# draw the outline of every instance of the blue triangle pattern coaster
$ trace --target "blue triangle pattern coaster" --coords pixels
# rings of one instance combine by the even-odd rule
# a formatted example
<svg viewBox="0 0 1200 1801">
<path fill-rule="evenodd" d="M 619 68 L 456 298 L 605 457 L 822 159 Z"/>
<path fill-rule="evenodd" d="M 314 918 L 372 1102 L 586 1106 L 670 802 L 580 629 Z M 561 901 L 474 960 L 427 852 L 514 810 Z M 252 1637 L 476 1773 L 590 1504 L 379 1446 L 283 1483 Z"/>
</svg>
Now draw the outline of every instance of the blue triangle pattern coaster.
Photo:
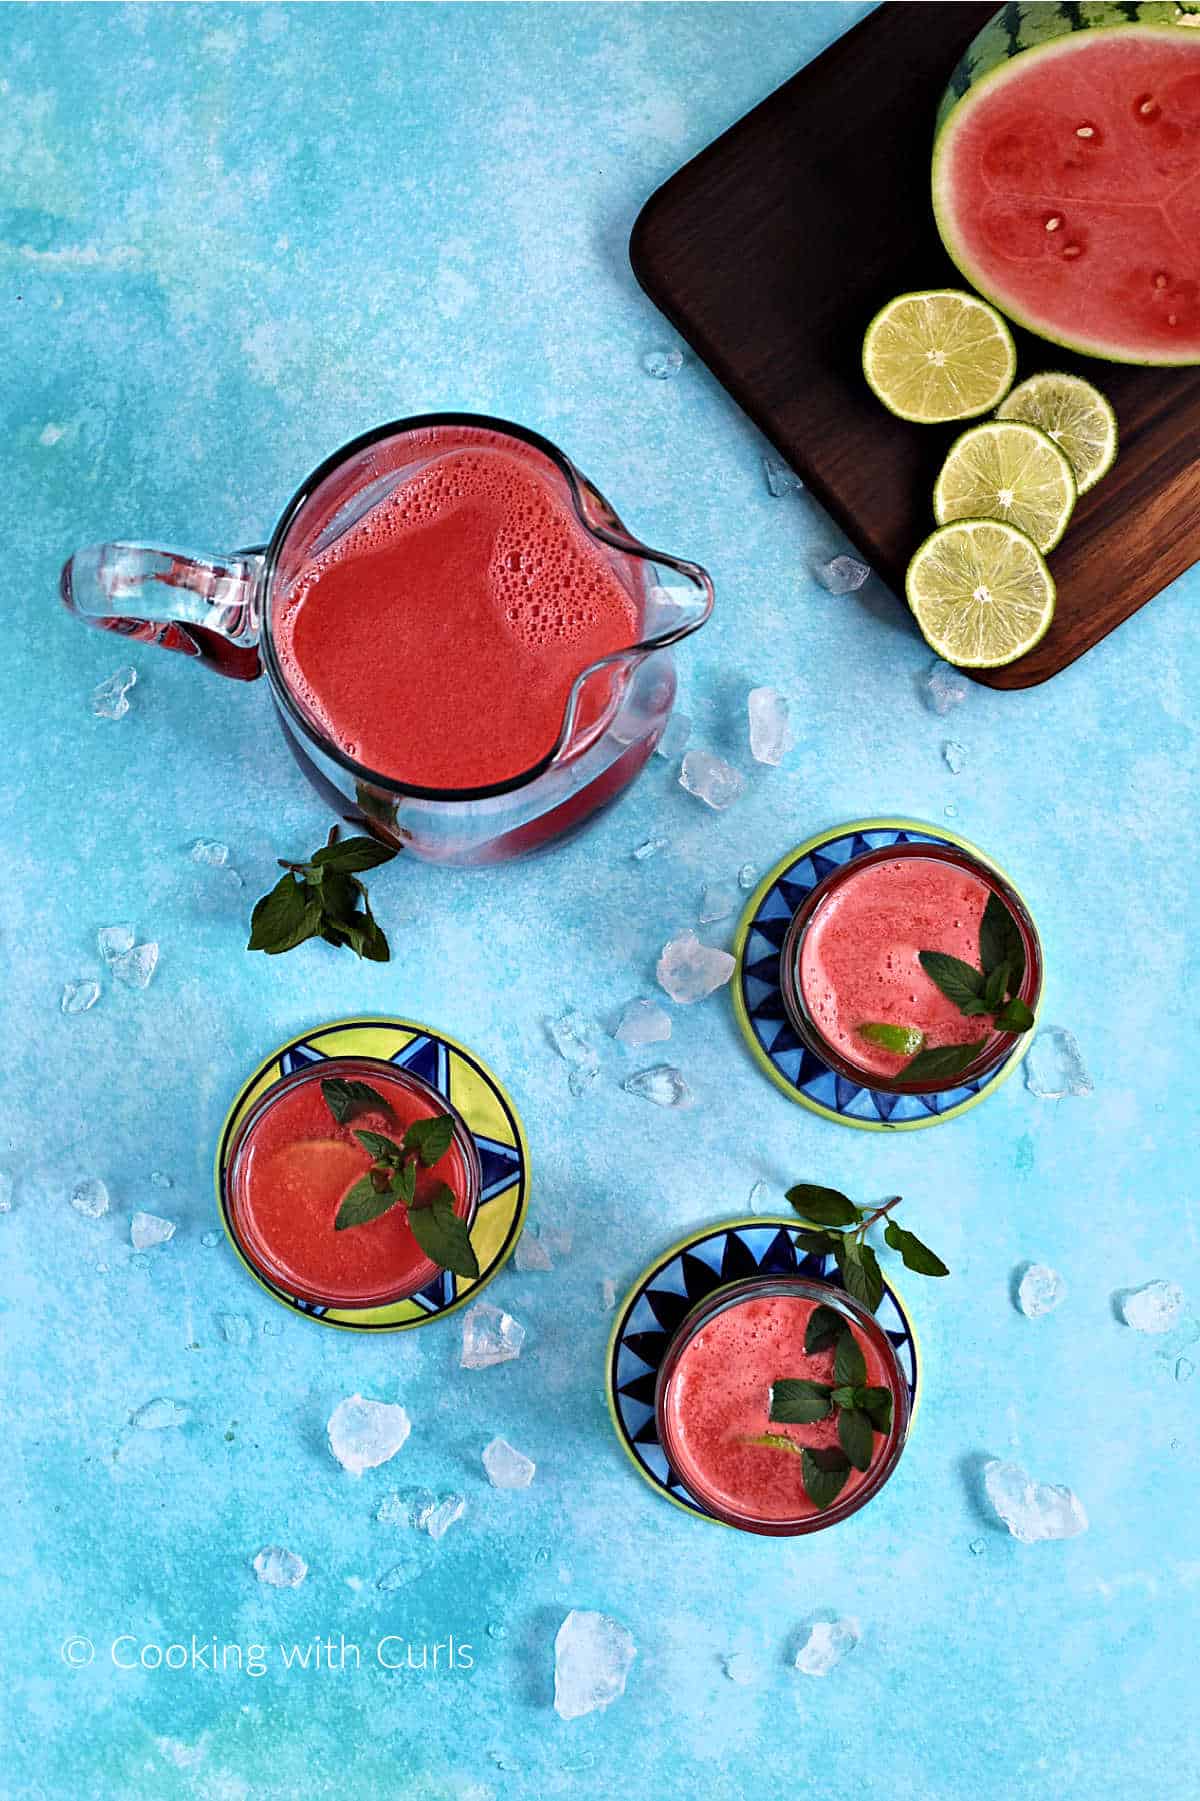
<svg viewBox="0 0 1200 1801">
<path fill-rule="evenodd" d="M 322 1054 L 306 1044 L 298 1044 L 289 1047 L 280 1058 L 280 1069 L 285 1076 L 324 1060 Z"/>
</svg>

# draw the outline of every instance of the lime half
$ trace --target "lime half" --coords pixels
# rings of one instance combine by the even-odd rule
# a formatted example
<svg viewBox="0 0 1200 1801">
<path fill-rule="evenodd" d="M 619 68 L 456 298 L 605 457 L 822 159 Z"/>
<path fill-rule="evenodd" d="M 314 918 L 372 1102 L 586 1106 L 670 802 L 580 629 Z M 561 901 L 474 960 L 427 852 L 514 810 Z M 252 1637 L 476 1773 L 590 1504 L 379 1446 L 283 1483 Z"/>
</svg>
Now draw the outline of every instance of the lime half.
<svg viewBox="0 0 1200 1801">
<path fill-rule="evenodd" d="M 992 518 L 1006 521 L 1024 532 L 1044 554 L 1061 541 L 1075 505 L 1076 487 L 1072 466 L 1066 454 L 1038 426 L 1007 420 L 980 424 L 964 432 L 951 447 L 933 490 L 934 513 L 939 525 L 960 519 Z"/>
<path fill-rule="evenodd" d="M 1114 464 L 1118 447 L 1118 430 L 1115 412 L 1106 397 L 1095 386 L 1078 376 L 1052 372 L 1032 376 L 1013 389 L 999 407 L 997 417 L 1004 420 L 1020 420 L 1040 428 L 1064 451 L 1072 466 L 1080 495 L 1090 490 Z"/>
<path fill-rule="evenodd" d="M 927 642 L 945 661 L 964 667 L 994 667 L 1010 663 L 1034 647 L 1049 628 L 1055 609 L 1055 585 L 1043 557 L 1031 540 L 1017 528 L 999 520 L 960 520 L 937 529 L 919 548 L 908 567 L 905 589 L 909 605 Z"/>
<path fill-rule="evenodd" d="M 924 1033 L 918 1028 L 882 1022 L 869 1022 L 858 1027 L 859 1035 L 869 1042 L 896 1054 L 910 1056 L 916 1054 L 924 1045 Z"/>
<path fill-rule="evenodd" d="M 995 309 L 972 294 L 955 290 L 933 290 L 904 294 L 886 304 L 869 324 L 863 343 L 863 370 L 869 386 L 889 411 L 909 421 L 935 423 L 971 418 L 994 409 L 1012 386 L 1017 356 L 1009 327 Z"/>
</svg>

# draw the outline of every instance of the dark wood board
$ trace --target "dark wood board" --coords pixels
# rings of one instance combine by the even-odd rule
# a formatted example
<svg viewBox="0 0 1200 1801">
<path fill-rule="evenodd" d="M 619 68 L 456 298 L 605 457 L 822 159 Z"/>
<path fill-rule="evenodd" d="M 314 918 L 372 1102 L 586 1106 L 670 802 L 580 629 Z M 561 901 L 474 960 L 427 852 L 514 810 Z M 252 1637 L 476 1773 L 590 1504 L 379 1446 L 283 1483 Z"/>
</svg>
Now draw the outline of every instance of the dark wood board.
<svg viewBox="0 0 1200 1801">
<path fill-rule="evenodd" d="M 995 6 L 890 0 L 860 22 L 659 188 L 635 222 L 630 250 L 633 269 L 644 289 L 831 513 L 863 555 L 900 596 L 908 558 L 933 525 L 929 500 L 937 469 L 957 427 L 919 427 L 895 419 L 870 395 L 860 369 L 861 334 L 879 305 L 904 289 L 964 285 L 937 238 L 928 191 L 933 119 L 950 70 Z M 1018 331 L 1019 377 L 1047 368 L 1074 369 L 1103 387 L 1117 410 L 1122 445 L 1115 469 L 1079 505 L 1066 537 L 1050 558 L 1059 596 L 1055 622 L 1040 646 L 1008 668 L 972 674 L 995 688 L 1021 688 L 1041 683 L 1082 655 L 1200 557 L 1200 368 L 1146 369 L 1079 358 Z"/>
</svg>

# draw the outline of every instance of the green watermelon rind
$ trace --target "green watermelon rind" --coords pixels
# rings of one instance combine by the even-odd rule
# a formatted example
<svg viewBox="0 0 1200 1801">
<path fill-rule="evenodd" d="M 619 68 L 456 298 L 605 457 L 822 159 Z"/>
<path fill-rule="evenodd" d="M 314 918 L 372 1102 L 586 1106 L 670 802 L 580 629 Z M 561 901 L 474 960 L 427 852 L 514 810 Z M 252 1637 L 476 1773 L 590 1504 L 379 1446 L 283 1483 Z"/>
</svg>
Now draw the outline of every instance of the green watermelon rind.
<svg viewBox="0 0 1200 1801">
<path fill-rule="evenodd" d="M 1175 38 L 1180 30 L 1193 30 L 1200 38 L 1200 14 L 1188 13 L 1198 24 L 1182 25 L 1176 5 L 1153 0 L 1154 14 L 1172 13 L 1174 18 L 1130 19 L 1118 5 L 1104 5 L 1103 11 L 1124 15 L 1109 24 L 1085 22 L 1077 28 L 1063 22 L 1056 33 L 1030 45 L 1018 45 L 1010 52 L 977 68 L 964 92 L 954 93 L 953 78 L 939 112 L 932 158 L 932 199 L 936 223 L 944 248 L 970 287 L 1012 321 L 1046 342 L 1100 360 L 1143 366 L 1179 367 L 1200 364 L 1200 353 L 1148 356 L 1131 353 L 1126 345 L 1098 339 L 1083 340 L 1061 334 L 1061 329 L 1017 308 L 993 289 L 956 247 L 948 216 L 946 168 L 955 119 L 970 110 L 964 103 L 1013 76 L 1029 53 L 1044 57 L 1068 53 L 1081 34 L 1090 42 L 1118 33 L 1135 31 L 1162 39 Z M 960 63 L 960 70 L 982 38 L 995 31 L 1006 14 L 1031 10 L 1006 6 L 975 39 Z M 1085 8 L 1055 8 L 1055 12 L 1100 12 L 1102 8 L 1096 5 Z M 1139 15 L 1152 11 L 1151 5 L 1141 5 Z M 1039 6 L 1039 14 L 1051 9 Z"/>
</svg>

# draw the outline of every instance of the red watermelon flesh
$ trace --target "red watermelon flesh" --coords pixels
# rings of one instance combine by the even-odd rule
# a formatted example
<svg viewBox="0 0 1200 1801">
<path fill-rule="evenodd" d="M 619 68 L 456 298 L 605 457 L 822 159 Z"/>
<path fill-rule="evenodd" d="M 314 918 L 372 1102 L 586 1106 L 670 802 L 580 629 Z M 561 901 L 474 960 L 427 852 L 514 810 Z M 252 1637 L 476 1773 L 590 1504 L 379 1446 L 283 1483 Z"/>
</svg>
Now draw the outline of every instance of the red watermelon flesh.
<svg viewBox="0 0 1200 1801">
<path fill-rule="evenodd" d="M 1018 322 L 1066 346 L 1113 360 L 1159 363 L 1200 362 L 1200 34 L 1130 27 L 1068 36 L 1003 64 L 948 116 L 935 149 L 934 190 L 939 226 L 952 256 L 974 286 Z"/>
</svg>

